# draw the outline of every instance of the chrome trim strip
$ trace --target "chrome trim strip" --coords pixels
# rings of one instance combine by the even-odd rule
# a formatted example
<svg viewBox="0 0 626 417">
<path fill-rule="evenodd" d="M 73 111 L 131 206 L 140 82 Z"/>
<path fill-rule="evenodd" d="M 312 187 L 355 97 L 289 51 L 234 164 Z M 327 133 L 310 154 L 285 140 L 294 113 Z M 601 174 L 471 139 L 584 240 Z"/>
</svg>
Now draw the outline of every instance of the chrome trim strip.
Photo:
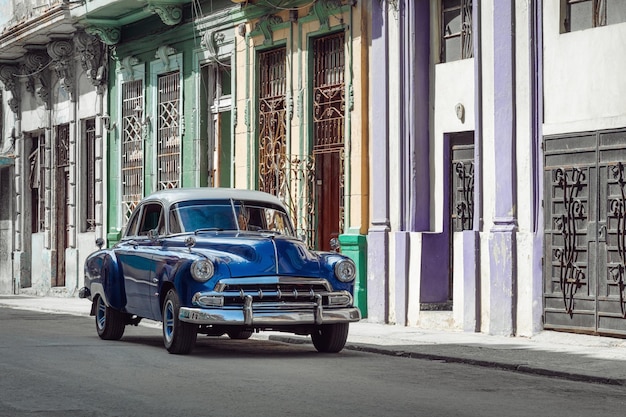
<svg viewBox="0 0 626 417">
<path fill-rule="evenodd" d="M 297 285 L 301 286 L 305 285 L 319 285 L 324 287 L 328 292 L 333 290 L 330 284 L 326 279 L 318 278 L 292 277 L 286 277 L 270 276 L 268 277 L 238 278 L 230 278 L 219 280 L 214 289 L 215 292 L 222 292 L 229 285 L 237 286 L 242 285 L 242 286 L 249 285 Z"/>
</svg>

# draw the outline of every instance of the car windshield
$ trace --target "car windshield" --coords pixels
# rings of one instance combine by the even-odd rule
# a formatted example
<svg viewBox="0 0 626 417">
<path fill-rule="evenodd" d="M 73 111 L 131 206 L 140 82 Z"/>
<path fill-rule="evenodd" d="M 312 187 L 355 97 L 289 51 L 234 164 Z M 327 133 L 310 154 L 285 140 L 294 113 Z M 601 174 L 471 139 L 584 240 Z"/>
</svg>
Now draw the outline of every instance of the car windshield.
<svg viewBox="0 0 626 417">
<path fill-rule="evenodd" d="M 271 232 L 295 236 L 291 222 L 286 212 L 281 207 L 262 203 L 224 200 L 192 201 L 176 203 L 170 210 L 170 233 L 177 233 L 194 232 L 206 230 L 230 230 L 260 232 Z"/>
</svg>

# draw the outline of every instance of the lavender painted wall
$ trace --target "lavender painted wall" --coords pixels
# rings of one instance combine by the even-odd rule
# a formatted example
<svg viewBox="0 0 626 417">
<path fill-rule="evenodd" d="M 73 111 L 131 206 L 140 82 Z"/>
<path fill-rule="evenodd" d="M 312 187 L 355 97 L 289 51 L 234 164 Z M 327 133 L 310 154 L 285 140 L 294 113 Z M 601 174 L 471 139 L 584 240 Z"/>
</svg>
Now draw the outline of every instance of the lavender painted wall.
<svg viewBox="0 0 626 417">
<path fill-rule="evenodd" d="M 495 202 L 495 210 L 494 225 L 490 232 L 489 246 L 490 250 L 489 333 L 501 335 L 511 335 L 515 334 L 516 294 L 516 226 L 515 194 L 516 190 L 515 171 L 515 133 L 516 129 L 515 112 L 515 87 L 514 0 L 499 0 L 494 3 L 494 138 L 496 142 L 494 161 L 496 184 L 496 189 L 493 195 Z"/>
<path fill-rule="evenodd" d="M 374 121 L 371 125 L 371 165 L 376 167 L 377 174 L 371 177 L 371 209 L 372 219 L 368 234 L 367 298 L 368 310 L 368 318 L 375 322 L 387 322 L 389 309 L 388 302 L 388 276 L 389 255 L 388 240 L 388 233 L 390 228 L 389 209 L 389 191 L 388 182 L 389 178 L 388 129 L 389 120 L 388 87 L 388 47 L 387 24 L 385 17 L 386 2 L 371 0 L 370 5 L 371 17 L 370 76 L 370 120 Z"/>
</svg>

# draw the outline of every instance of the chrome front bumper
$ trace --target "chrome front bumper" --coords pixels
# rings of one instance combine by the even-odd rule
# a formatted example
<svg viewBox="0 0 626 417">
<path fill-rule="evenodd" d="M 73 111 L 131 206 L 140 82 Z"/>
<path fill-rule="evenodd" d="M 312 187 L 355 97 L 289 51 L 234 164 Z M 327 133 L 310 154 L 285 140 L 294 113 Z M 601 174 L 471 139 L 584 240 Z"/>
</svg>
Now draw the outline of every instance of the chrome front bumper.
<svg viewBox="0 0 626 417">
<path fill-rule="evenodd" d="M 320 302 L 299 304 L 294 303 L 289 305 L 281 303 L 252 303 L 252 297 L 247 296 L 242 307 L 205 308 L 195 307 L 180 307 L 179 318 L 182 321 L 202 325 L 242 325 L 256 327 L 290 325 L 314 325 L 357 322 L 362 318 L 359 309 L 355 307 L 345 307 L 325 308 Z"/>
</svg>

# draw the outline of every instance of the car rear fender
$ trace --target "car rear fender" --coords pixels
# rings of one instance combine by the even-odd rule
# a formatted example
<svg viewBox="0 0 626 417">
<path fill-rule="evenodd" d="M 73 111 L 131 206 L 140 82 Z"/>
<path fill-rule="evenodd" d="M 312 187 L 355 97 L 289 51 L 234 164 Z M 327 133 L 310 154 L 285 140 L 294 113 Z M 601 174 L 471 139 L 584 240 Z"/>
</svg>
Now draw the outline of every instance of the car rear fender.
<svg viewBox="0 0 626 417">
<path fill-rule="evenodd" d="M 124 286 L 123 273 L 115 255 L 112 251 L 103 251 L 102 255 L 102 266 L 100 280 L 92 281 L 91 290 L 92 294 L 97 294 L 102 297 L 106 305 L 122 312 L 126 305 L 126 296 Z"/>
</svg>

